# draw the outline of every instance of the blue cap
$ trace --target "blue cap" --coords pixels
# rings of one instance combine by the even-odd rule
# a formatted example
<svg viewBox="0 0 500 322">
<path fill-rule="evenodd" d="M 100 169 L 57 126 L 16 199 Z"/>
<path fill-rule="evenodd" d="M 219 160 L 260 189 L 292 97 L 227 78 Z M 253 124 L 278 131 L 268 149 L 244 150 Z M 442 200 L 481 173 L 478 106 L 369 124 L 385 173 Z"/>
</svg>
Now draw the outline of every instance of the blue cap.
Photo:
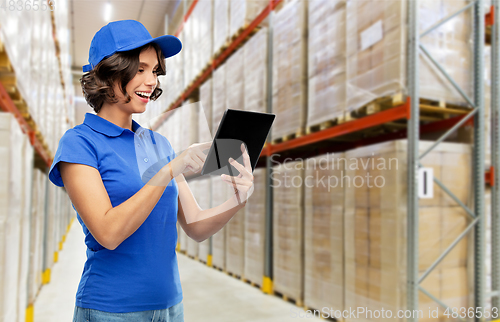
<svg viewBox="0 0 500 322">
<path fill-rule="evenodd" d="M 103 59 L 112 55 L 117 52 L 127 51 L 135 49 L 152 42 L 158 44 L 164 54 L 165 58 L 170 57 L 180 52 L 182 45 L 180 40 L 176 36 L 166 35 L 153 38 L 145 27 L 140 22 L 133 20 L 122 20 L 111 22 L 101 28 L 94 36 L 92 40 L 89 52 L 89 64 L 83 66 L 83 72 L 87 72 L 91 70 Z"/>
</svg>

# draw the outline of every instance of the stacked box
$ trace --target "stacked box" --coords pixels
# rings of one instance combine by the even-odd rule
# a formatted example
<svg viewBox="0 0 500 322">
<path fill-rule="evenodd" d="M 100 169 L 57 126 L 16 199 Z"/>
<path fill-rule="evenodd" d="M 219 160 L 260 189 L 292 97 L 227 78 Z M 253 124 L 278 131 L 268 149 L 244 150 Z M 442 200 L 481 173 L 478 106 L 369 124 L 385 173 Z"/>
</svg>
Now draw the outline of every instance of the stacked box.
<svg viewBox="0 0 500 322">
<path fill-rule="evenodd" d="M 232 36 L 236 35 L 242 28 L 246 28 L 269 4 L 269 2 L 264 0 L 232 0 L 230 6 L 230 20 L 229 35 Z"/>
<path fill-rule="evenodd" d="M 345 307 L 365 307 L 373 311 L 383 309 L 395 312 L 406 307 L 407 269 L 407 140 L 400 140 L 361 148 L 346 152 L 344 238 L 345 248 Z M 434 188 L 434 199 L 419 199 L 419 265 L 420 275 L 427 269 L 465 228 L 469 221 L 465 212 L 446 194 L 435 183 Z M 422 284 L 430 293 L 451 307 L 468 307 L 469 287 L 467 277 L 467 236 L 444 259 Z M 442 143 L 421 160 L 422 166 L 433 168 L 434 176 L 444 184 L 463 202 L 467 204 L 470 196 L 471 150 L 467 144 Z M 436 320 L 429 317 L 429 310 L 434 310 L 438 305 L 420 291 L 419 296 L 419 309 L 423 311 L 423 316 L 420 320 Z M 429 148 L 432 142 L 420 141 L 419 145 L 420 153 Z M 441 309 L 440 321 L 446 320 Z M 372 317 L 360 320 L 376 320 Z"/>
<path fill-rule="evenodd" d="M 272 130 L 272 136 L 273 140 L 295 133 L 302 133 L 306 120 L 307 96 L 307 2 L 296 0 L 285 5 L 275 16 L 273 34 L 273 113 L 277 115 Z"/>
<path fill-rule="evenodd" d="M 382 1 L 371 0 L 367 1 L 346 1 L 347 63 L 347 112 L 354 110 L 379 97 L 388 96 L 405 91 L 406 81 L 407 11 L 407 1 Z M 466 11 L 431 33 L 422 38 L 421 42 L 433 56 L 464 90 L 468 95 L 472 97 L 472 57 L 471 36 L 472 28 L 470 11 Z M 464 102 L 460 95 L 426 58 L 421 55 L 419 72 L 420 96 L 429 99 L 459 104 Z M 419 28 L 421 32 L 468 4 L 466 0 L 425 0 L 419 2 Z"/>
<path fill-rule="evenodd" d="M 198 140 L 200 143 L 210 141 L 212 140 L 212 136 L 211 132 L 212 128 L 212 79 L 210 78 L 204 83 L 200 87 L 200 109 L 198 122 L 199 128 L 198 132 L 199 136 Z"/>
<path fill-rule="evenodd" d="M 245 249 L 244 245 L 245 237 L 244 233 L 245 231 L 245 208 L 238 211 L 230 220 L 226 225 L 226 270 L 234 275 L 242 277 L 244 268 L 244 254 Z"/>
<path fill-rule="evenodd" d="M 17 307 L 19 296 L 19 290 L 17 284 L 19 280 L 20 242 L 20 219 L 22 215 L 23 175 L 23 169 L 22 165 L 23 155 L 22 143 L 24 135 L 16 120 L 12 114 L 1 112 L 0 117 L 0 159 L 2 163 L 0 167 L 4 179 L 0 187 L 0 239 L 3 245 L 9 245 L 9 247 L 0 247 L 0 267 L 3 277 L 0 281 L 0 286 L 2 290 L 8 290 L 9 292 L 3 292 L 0 296 L 0 316 L 2 321 L 17 321 Z"/>
<path fill-rule="evenodd" d="M 185 232 L 180 224 L 178 224 L 178 243 L 180 247 L 179 247 L 182 252 L 187 252 L 188 240 L 189 238 Z"/>
<path fill-rule="evenodd" d="M 193 80 L 199 75 L 203 68 L 207 66 L 212 56 L 213 12 L 212 14 L 213 4 L 212 0 L 206 0 L 202 1 L 198 1 L 186 23 L 185 28 L 189 26 L 189 33 L 185 35 L 191 39 L 189 41 L 190 45 L 188 49 L 190 53 L 189 69 L 189 73 L 187 77 L 188 83 Z"/>
<path fill-rule="evenodd" d="M 28 289 L 29 281 L 28 276 L 30 260 L 30 240 L 31 236 L 30 231 L 31 219 L 31 197 L 33 182 L 34 154 L 34 150 L 30 143 L 28 136 L 24 135 L 22 141 L 17 143 L 22 145 L 22 170 L 21 177 L 17 180 L 22 180 L 22 212 L 20 218 L 20 245 L 19 278 L 17 286 L 19 291 L 18 296 L 17 315 L 19 321 L 25 321 L 25 316 L 26 308 L 28 305 Z M 58 190 L 62 193 L 62 188 Z"/>
<path fill-rule="evenodd" d="M 303 190 L 304 168 L 303 161 L 294 161 L 277 165 L 272 167 L 273 207 L 273 286 L 274 290 L 289 298 L 294 299 L 299 307 L 303 299 L 304 258 L 303 239 L 303 219 L 304 215 Z"/>
<path fill-rule="evenodd" d="M 345 159 L 343 153 L 337 155 L 327 154 L 306 160 L 304 202 L 304 280 L 304 303 L 306 307 L 320 309 L 324 307 L 344 311 L 344 243 L 343 228 L 344 206 L 344 186 L 341 181 L 345 170 Z"/>
<path fill-rule="evenodd" d="M 226 72 L 225 63 L 216 69 L 213 74 L 213 78 L 212 107 L 212 124 L 211 129 L 214 136 L 217 131 L 218 127 L 223 115 L 226 108 Z"/>
<path fill-rule="evenodd" d="M 187 58 L 183 57 L 188 54 L 186 50 L 187 49 L 182 49 L 178 54 L 165 60 L 165 63 L 167 71 L 166 75 L 159 78 L 160 82 L 160 86 L 164 91 L 159 100 L 164 99 L 167 105 L 174 102 L 180 95 L 184 89 L 187 85 L 185 80 L 184 73 L 185 71 L 183 67 L 186 59 L 187 62 Z M 184 44 L 184 36 L 182 32 L 179 36 L 179 38 Z M 182 46 L 186 48 L 186 43 Z M 164 109 L 169 108 L 166 105 Z M 147 105 L 149 105 L 153 102 L 151 102 Z"/>
<path fill-rule="evenodd" d="M 214 0 L 213 7 L 214 16 L 213 19 L 213 54 L 215 54 L 228 42 L 229 38 L 229 10 L 230 4 L 229 0 Z"/>
<path fill-rule="evenodd" d="M 226 82 L 226 109 L 231 109 L 244 110 L 244 99 L 245 95 L 244 90 L 244 50 L 238 50 L 226 61 L 225 66 L 226 74 L 225 72 Z"/>
<path fill-rule="evenodd" d="M 181 121 L 182 123 L 180 127 L 181 131 L 181 137 L 182 141 L 181 148 L 182 151 L 186 150 L 190 146 L 198 142 L 198 112 L 199 104 L 193 103 L 193 100 L 186 101 L 180 108 L 181 110 Z"/>
<path fill-rule="evenodd" d="M 308 127 L 316 125 L 344 115 L 346 100 L 346 31 L 345 26 L 346 12 L 344 0 L 310 0 L 308 8 L 308 78 L 308 102 L 307 123 Z"/>
<path fill-rule="evenodd" d="M 264 26 L 243 47 L 244 55 L 244 109 L 248 111 L 267 112 L 267 85 L 268 63 L 268 29 Z"/>
<path fill-rule="evenodd" d="M 191 256 L 195 258 L 199 257 L 198 256 L 199 247 L 199 243 L 191 238 L 189 236 L 187 239 L 187 246 L 186 253 Z M 189 187 L 192 193 L 196 200 L 199 200 L 201 193 L 206 193 L 206 191 L 201 191 L 200 189 L 199 180 L 192 180 L 188 182 Z"/>
<path fill-rule="evenodd" d="M 33 303 L 42 284 L 41 276 L 43 259 L 43 237 L 45 206 L 45 197 L 48 178 L 46 174 L 35 168 L 33 175 L 32 206 L 30 234 L 31 234 L 30 247 L 30 262 L 28 299 L 29 303 Z"/>
<path fill-rule="evenodd" d="M 68 39 L 64 37 L 68 33 L 67 18 L 67 1 L 61 1 L 52 13 L 56 20 L 55 30 L 51 20 L 51 12 L 47 11 L 37 14 L 29 10 L 22 10 L 10 15 L 10 10 L 0 13 L 0 20 L 2 24 L 0 31 L 0 40 L 7 55 L 12 68 L 2 75 L 2 81 L 9 92 L 17 92 L 20 97 L 14 100 L 21 102 L 21 97 L 26 103 L 26 111 L 21 111 L 28 113 L 36 124 L 36 128 L 42 135 L 47 148 L 54 153 L 59 137 L 59 132 L 53 130 L 60 125 L 58 118 L 51 117 L 52 111 L 60 106 L 67 107 L 67 111 L 73 111 L 73 87 L 71 83 L 72 78 L 69 59 L 69 48 Z M 68 121 L 72 123 L 75 115 L 71 112 L 68 116 Z M 56 51 L 53 34 L 57 36 L 58 51 Z M 62 81 L 66 82 L 63 96 Z M 51 96 L 50 100 L 46 100 L 44 96 Z M 66 118 L 63 123 L 67 128 Z"/>
<path fill-rule="evenodd" d="M 245 230 L 244 234 L 245 238 L 244 243 L 244 278 L 256 284 L 261 285 L 264 274 L 265 246 L 266 208 L 266 199 L 267 177 L 265 168 L 256 168 L 253 173 L 254 179 L 254 190 L 245 207 L 245 222 L 244 224 Z"/>
<path fill-rule="evenodd" d="M 227 227 L 225 226 L 212 236 L 212 265 L 221 269 L 226 270 L 226 243 Z M 211 186 L 212 196 L 211 200 L 212 208 L 220 205 L 227 201 L 229 192 L 228 185 L 218 176 L 212 176 L 211 179 Z"/>
<path fill-rule="evenodd" d="M 182 107 L 181 107 L 169 112 L 170 114 L 166 122 L 163 123 L 157 130 L 157 132 L 165 136 L 169 141 L 176 154 L 178 155 L 182 152 L 182 148 L 184 147 L 183 139 L 181 135 L 178 134 L 183 131 L 182 128 L 183 124 L 182 119 Z"/>
<path fill-rule="evenodd" d="M 211 208 L 211 178 L 204 178 L 198 180 L 199 189 L 200 193 L 197 199 L 199 206 L 204 210 Z M 210 238 L 209 238 L 199 243 L 199 259 L 205 262 L 208 260 L 208 256 L 210 251 Z"/>
<path fill-rule="evenodd" d="M 196 53 L 197 30 L 195 27 L 195 19 L 189 19 L 185 21 L 182 33 L 184 37 L 183 47 L 185 48 L 184 57 L 185 59 L 183 67 L 184 73 L 185 87 L 189 86 L 190 82 L 194 81 L 196 71 L 195 66 L 198 65 L 198 56 Z"/>
</svg>

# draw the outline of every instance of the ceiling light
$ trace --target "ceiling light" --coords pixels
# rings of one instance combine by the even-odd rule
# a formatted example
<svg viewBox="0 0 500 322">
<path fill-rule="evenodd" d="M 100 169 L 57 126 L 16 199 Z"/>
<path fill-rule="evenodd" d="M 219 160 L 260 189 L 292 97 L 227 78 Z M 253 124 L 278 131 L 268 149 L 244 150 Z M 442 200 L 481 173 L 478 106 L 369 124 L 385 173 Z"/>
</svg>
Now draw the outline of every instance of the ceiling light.
<svg viewBox="0 0 500 322">
<path fill-rule="evenodd" d="M 107 23 L 108 22 L 111 20 L 112 6 L 110 2 L 106 2 L 104 9 L 104 19 Z"/>
</svg>

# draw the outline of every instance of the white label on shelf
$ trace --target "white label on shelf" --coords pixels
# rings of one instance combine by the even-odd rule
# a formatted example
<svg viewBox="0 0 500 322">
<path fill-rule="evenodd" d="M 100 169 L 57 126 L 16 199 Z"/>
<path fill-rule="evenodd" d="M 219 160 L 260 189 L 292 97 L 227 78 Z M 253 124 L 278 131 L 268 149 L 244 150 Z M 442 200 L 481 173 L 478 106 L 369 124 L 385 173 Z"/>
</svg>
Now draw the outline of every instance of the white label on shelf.
<svg viewBox="0 0 500 322">
<path fill-rule="evenodd" d="M 378 42 L 383 39 L 383 31 L 382 20 L 379 20 L 376 22 L 361 33 L 361 51 L 362 51 Z"/>
<path fill-rule="evenodd" d="M 433 197 L 433 188 L 434 184 L 433 177 L 433 168 L 422 168 L 424 167 L 418 169 L 418 194 L 419 198 L 428 199 L 434 198 Z"/>
</svg>

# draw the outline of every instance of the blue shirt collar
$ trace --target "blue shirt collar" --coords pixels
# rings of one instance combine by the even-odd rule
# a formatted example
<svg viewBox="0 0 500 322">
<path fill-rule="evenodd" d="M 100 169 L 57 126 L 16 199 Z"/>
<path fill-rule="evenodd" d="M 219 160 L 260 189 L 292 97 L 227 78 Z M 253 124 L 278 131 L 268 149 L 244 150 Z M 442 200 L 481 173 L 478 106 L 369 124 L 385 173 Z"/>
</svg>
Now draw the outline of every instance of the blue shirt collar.
<svg viewBox="0 0 500 322">
<path fill-rule="evenodd" d="M 103 134 L 109 137 L 115 137 L 119 136 L 126 130 L 131 131 L 121 127 L 95 114 L 90 113 L 86 112 L 85 117 L 83 124 L 85 124 L 91 128 L 95 131 Z M 132 120 L 132 126 L 133 132 L 139 132 L 136 130 L 140 129 L 143 130 L 141 126 L 134 120 Z"/>
</svg>

